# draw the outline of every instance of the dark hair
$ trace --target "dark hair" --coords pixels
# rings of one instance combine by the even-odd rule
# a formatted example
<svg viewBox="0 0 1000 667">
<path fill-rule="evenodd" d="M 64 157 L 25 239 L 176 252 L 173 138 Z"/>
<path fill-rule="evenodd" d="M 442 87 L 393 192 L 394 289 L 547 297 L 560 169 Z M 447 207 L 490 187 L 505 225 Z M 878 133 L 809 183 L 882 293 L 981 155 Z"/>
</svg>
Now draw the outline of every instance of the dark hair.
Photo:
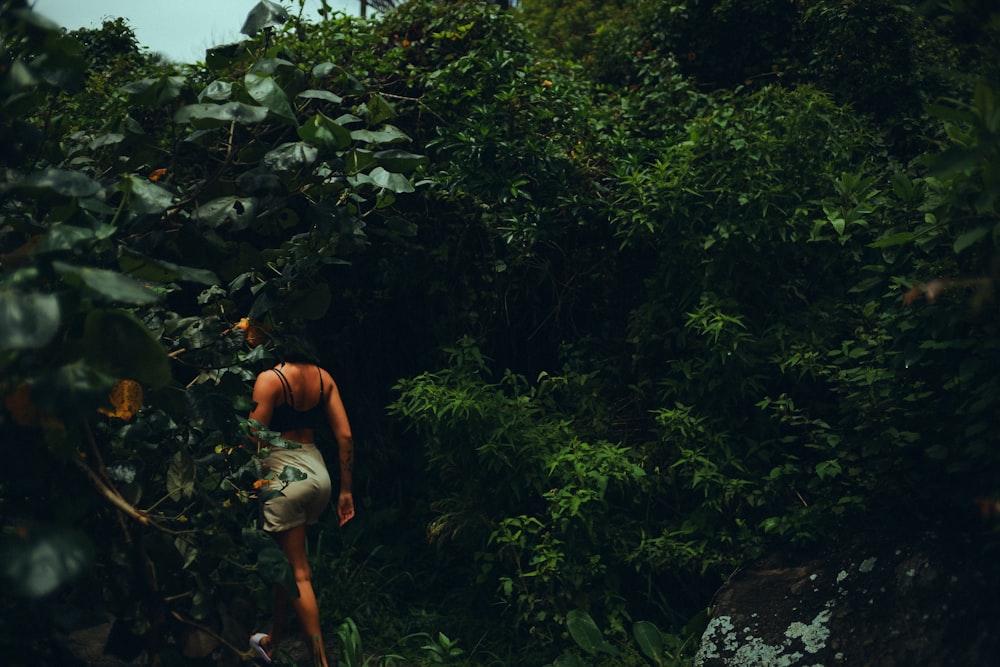
<svg viewBox="0 0 1000 667">
<path fill-rule="evenodd" d="M 319 362 L 319 355 L 317 349 L 308 338 L 305 332 L 290 326 L 272 339 L 272 353 L 283 362 L 300 363 L 311 363 L 315 364 Z"/>
</svg>

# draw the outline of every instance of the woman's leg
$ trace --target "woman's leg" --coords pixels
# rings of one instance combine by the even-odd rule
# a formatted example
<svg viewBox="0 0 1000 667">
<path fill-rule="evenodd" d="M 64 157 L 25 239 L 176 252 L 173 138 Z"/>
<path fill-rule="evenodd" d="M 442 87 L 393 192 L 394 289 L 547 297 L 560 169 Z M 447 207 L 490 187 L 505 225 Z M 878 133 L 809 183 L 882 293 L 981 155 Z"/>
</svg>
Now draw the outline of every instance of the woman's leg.
<svg viewBox="0 0 1000 667">
<path fill-rule="evenodd" d="M 311 582 L 311 573 L 306 553 L 306 528 L 304 525 L 275 534 L 276 539 L 292 567 L 298 589 L 299 596 L 291 602 L 299 618 L 308 643 L 313 653 L 314 663 L 317 667 L 328 667 L 321 631 L 319 608 Z"/>
</svg>

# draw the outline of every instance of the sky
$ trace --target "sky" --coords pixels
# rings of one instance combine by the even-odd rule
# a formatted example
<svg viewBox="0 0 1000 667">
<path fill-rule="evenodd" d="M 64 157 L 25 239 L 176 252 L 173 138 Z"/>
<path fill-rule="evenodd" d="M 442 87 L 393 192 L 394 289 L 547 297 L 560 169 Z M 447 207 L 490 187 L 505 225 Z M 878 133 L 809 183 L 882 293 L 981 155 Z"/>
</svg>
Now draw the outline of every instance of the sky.
<svg viewBox="0 0 1000 667">
<path fill-rule="evenodd" d="M 205 50 L 213 46 L 240 41 L 244 36 L 239 32 L 248 13 L 259 0 L 34 0 L 34 9 L 37 13 L 69 30 L 84 28 L 99 29 L 105 19 L 124 18 L 133 30 L 140 45 L 180 63 L 192 63 L 204 60 Z M 355 15 L 360 15 L 360 0 L 327 0 L 332 11 Z M 305 16 L 314 20 L 319 18 L 315 11 L 321 7 L 320 0 L 305 0 Z M 284 6 L 293 15 L 298 13 L 300 0 L 279 0 L 277 4 Z"/>
</svg>

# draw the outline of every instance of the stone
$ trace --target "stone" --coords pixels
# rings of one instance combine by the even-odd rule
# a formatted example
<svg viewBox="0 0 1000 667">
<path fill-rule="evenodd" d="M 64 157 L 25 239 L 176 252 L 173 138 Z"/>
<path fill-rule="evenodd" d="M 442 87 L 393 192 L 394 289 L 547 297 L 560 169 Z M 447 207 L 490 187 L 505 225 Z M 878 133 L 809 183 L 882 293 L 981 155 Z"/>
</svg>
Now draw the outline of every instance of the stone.
<svg viewBox="0 0 1000 667">
<path fill-rule="evenodd" d="M 810 554 L 773 554 L 734 574 L 718 593 L 695 660 L 695 667 L 824 667 L 851 666 L 894 667 L 993 667 L 1000 664 L 1000 569 L 996 557 L 983 552 L 986 539 L 936 532 L 905 534 L 881 531 L 832 543 Z"/>
</svg>

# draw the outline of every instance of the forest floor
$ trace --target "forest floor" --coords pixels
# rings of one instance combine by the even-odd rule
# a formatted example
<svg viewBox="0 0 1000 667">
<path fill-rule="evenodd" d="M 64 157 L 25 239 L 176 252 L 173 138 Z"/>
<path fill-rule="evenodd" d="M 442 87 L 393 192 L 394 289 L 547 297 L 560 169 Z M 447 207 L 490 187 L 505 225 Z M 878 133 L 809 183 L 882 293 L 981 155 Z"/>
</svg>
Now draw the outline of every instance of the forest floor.
<svg viewBox="0 0 1000 667">
<path fill-rule="evenodd" d="M 60 637 L 60 642 L 73 661 L 64 663 L 68 667 L 77 665 L 89 667 L 136 667 L 147 664 L 144 656 L 128 661 L 107 653 L 106 646 L 113 622 L 109 620 L 100 624 L 80 629 Z M 311 665 L 310 654 L 307 643 L 299 637 L 288 637 L 273 657 L 272 665 L 276 667 L 295 667 Z M 336 633 L 330 632 L 323 637 L 329 664 L 336 664 L 340 649 Z M 252 658 L 248 656 L 243 660 L 232 654 L 232 662 L 236 664 L 264 664 L 261 660 Z"/>
</svg>

